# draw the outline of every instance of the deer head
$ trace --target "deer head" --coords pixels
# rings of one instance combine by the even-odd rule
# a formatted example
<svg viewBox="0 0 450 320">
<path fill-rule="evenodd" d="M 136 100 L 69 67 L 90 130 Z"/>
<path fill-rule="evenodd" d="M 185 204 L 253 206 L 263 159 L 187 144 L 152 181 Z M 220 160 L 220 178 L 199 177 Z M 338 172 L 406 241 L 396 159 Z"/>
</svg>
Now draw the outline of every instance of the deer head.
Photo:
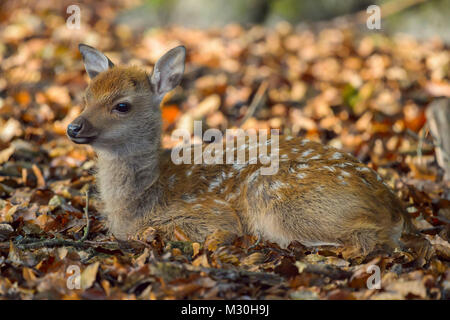
<svg viewBox="0 0 450 320">
<path fill-rule="evenodd" d="M 157 61 L 151 76 L 147 76 L 146 72 L 137 67 L 116 66 L 102 53 L 94 48 L 84 44 L 80 44 L 79 49 L 82 55 L 86 71 L 91 79 L 84 98 L 84 111 L 67 127 L 67 135 L 75 143 L 92 145 L 97 152 L 104 152 L 124 155 L 135 152 L 143 143 L 150 141 L 157 149 L 159 145 L 161 126 L 161 115 L 159 106 L 165 94 L 176 87 L 180 83 L 184 71 L 185 49 L 182 45 L 172 49 Z"/>
</svg>

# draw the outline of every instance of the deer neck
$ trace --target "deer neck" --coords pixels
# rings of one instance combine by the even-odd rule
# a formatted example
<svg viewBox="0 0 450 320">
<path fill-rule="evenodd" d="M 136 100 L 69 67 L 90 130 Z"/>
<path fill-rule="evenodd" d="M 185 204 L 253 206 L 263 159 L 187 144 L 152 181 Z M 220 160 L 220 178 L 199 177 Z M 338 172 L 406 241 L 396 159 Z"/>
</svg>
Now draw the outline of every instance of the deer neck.
<svg viewBox="0 0 450 320">
<path fill-rule="evenodd" d="M 124 149 L 119 152 L 111 152 L 103 150 L 97 151 L 98 160 L 97 163 L 97 184 L 104 207 L 104 211 L 107 216 L 110 223 L 123 225 L 138 220 L 145 214 L 151 211 L 158 200 L 160 192 L 157 182 L 160 174 L 159 167 L 160 145 L 160 140 L 156 141 L 154 137 L 146 141 L 141 140 L 134 150 L 132 145 L 128 145 L 128 149 L 133 149 L 133 152 L 126 152 Z M 114 230 L 115 226 L 110 226 Z"/>
</svg>

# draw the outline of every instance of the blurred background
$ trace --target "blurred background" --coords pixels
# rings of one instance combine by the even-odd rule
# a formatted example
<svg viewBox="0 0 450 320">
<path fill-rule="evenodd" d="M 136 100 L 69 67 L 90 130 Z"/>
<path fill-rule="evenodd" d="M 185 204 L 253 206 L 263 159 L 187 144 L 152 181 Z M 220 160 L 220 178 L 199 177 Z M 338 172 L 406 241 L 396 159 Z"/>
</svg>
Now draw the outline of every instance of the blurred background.
<svg viewBox="0 0 450 320">
<path fill-rule="evenodd" d="M 270 27 L 275 27 L 280 21 L 286 21 L 292 24 L 312 27 L 312 23 L 319 22 L 326 22 L 338 18 L 337 22 L 341 25 L 357 24 L 355 14 L 361 11 L 365 12 L 370 5 L 378 5 L 383 8 L 383 31 L 391 34 L 398 32 L 409 33 L 418 38 L 425 38 L 438 35 L 447 41 L 450 40 L 448 32 L 450 25 L 448 17 L 450 13 L 450 1 L 446 0 L 427 1 L 423 0 L 399 0 L 395 1 L 385 0 L 319 0 L 315 1 L 281 0 L 231 0 L 227 1 L 213 0 L 147 0 L 135 8 L 130 9 L 118 16 L 118 21 L 127 23 L 134 29 L 165 26 L 174 24 L 186 27 L 200 28 L 221 27 L 230 23 L 239 23 L 245 26 L 260 24 Z M 364 19 L 364 26 L 355 26 L 361 31 L 366 31 Z"/>
</svg>

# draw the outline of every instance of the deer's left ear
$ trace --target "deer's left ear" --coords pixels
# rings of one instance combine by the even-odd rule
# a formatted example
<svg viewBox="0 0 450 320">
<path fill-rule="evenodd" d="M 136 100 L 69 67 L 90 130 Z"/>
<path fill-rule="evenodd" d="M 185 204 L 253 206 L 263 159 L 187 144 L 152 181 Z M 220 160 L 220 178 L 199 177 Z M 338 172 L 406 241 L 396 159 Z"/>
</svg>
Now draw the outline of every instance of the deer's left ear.
<svg viewBox="0 0 450 320">
<path fill-rule="evenodd" d="M 90 46 L 83 44 L 79 44 L 79 51 L 81 52 L 86 70 L 88 74 L 91 79 L 98 75 L 99 73 L 104 71 L 114 66 L 114 65 L 103 53 L 96 49 Z"/>
<path fill-rule="evenodd" d="M 158 94 L 163 94 L 173 89 L 181 82 L 182 76 L 184 72 L 184 67 L 186 54 L 186 50 L 184 46 L 179 46 L 174 48 L 169 51 L 163 56 L 158 60 L 154 68 L 153 73 L 150 80 L 152 85 L 153 90 Z"/>
</svg>

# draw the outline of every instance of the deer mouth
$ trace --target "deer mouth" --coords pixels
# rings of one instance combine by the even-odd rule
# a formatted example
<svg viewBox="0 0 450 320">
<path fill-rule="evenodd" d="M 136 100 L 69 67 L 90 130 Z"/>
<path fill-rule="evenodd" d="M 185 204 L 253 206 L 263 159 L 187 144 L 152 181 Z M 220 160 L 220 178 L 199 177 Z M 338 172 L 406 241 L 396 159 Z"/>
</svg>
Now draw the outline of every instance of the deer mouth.
<svg viewBox="0 0 450 320">
<path fill-rule="evenodd" d="M 69 137 L 74 143 L 79 144 L 87 144 L 93 141 L 97 137 L 93 136 L 89 136 L 91 137 Z"/>
</svg>

